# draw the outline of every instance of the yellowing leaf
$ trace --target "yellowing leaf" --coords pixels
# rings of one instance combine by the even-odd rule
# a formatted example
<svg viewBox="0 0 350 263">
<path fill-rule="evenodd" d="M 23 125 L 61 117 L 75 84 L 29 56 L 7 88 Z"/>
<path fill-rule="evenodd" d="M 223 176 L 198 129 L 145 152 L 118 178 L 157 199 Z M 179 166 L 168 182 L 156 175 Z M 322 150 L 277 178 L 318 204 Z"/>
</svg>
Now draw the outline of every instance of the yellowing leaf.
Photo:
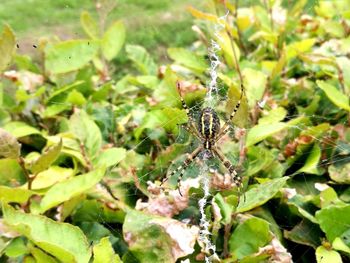
<svg viewBox="0 0 350 263">
<path fill-rule="evenodd" d="M 316 255 L 317 263 L 343 263 L 342 259 L 339 253 L 333 250 L 325 248 L 326 247 L 320 246 L 316 249 Z"/>
<path fill-rule="evenodd" d="M 103 237 L 98 244 L 93 247 L 94 260 L 93 263 L 103 263 L 107 262 L 112 263 L 122 263 L 121 259 L 120 259 L 118 254 L 115 253 L 111 244 L 108 237 Z"/>
<path fill-rule="evenodd" d="M 294 42 L 286 46 L 286 57 L 287 61 L 301 53 L 303 53 L 309 51 L 312 47 L 315 44 L 316 40 L 315 38 L 309 38 L 311 39 L 306 39 L 296 42 Z"/>
<path fill-rule="evenodd" d="M 26 189 L 18 188 L 12 188 L 0 185 L 0 200 L 2 200 L 8 203 L 12 202 L 16 203 L 20 203 L 22 204 L 26 203 L 30 196 L 31 196 L 36 193 L 34 192 Z"/>
<path fill-rule="evenodd" d="M 15 50 L 15 36 L 12 31 L 10 27 L 6 24 L 3 29 L 2 36 L 1 34 L 0 41 L 0 72 L 7 68 L 11 62 L 12 56 Z"/>
</svg>

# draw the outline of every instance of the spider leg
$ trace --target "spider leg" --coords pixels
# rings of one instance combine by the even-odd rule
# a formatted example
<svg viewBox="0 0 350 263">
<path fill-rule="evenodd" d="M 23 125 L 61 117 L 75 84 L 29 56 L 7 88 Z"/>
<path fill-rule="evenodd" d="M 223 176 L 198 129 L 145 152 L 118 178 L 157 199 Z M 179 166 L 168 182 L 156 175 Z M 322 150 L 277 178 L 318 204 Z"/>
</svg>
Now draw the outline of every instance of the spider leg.
<svg viewBox="0 0 350 263">
<path fill-rule="evenodd" d="M 195 136 L 198 140 L 202 140 L 202 138 L 196 129 L 192 128 L 193 127 L 188 125 L 188 124 L 185 124 L 181 125 L 186 131 Z"/>
<path fill-rule="evenodd" d="M 229 172 L 231 176 L 233 182 L 238 188 L 240 192 L 242 188 L 242 179 L 237 173 L 235 169 L 235 166 L 226 158 L 224 154 L 220 153 L 222 152 L 218 149 L 219 148 L 213 147 L 212 148 L 213 153 L 217 156 Z"/>
<path fill-rule="evenodd" d="M 216 141 L 217 141 L 228 131 L 228 127 L 230 123 L 236 114 L 239 108 L 240 108 L 241 102 L 244 92 L 244 86 L 242 82 L 241 84 L 241 92 L 240 97 L 231 114 L 230 115 L 229 119 L 228 119 L 219 131 L 217 136 L 216 137 Z"/>
<path fill-rule="evenodd" d="M 171 172 L 169 176 L 165 177 L 161 184 L 161 186 L 171 177 L 178 172 L 180 172 L 180 174 L 177 180 L 177 186 L 180 194 L 182 197 L 182 194 L 180 190 L 180 183 L 185 171 L 185 170 L 190 164 L 198 155 L 202 150 L 203 149 L 202 146 L 200 146 L 194 150 L 190 155 L 189 153 L 187 157 L 185 160 L 183 165 L 181 165 L 176 169 Z"/>
<path fill-rule="evenodd" d="M 197 130 L 194 124 L 194 121 L 190 113 L 190 111 L 182 95 L 181 90 L 181 84 L 178 80 L 176 83 L 178 94 L 179 94 L 183 109 L 185 109 L 187 115 L 189 120 L 188 125 L 188 131 L 192 134 L 193 134 L 199 139 L 203 138 L 202 137 L 200 133 Z"/>
</svg>

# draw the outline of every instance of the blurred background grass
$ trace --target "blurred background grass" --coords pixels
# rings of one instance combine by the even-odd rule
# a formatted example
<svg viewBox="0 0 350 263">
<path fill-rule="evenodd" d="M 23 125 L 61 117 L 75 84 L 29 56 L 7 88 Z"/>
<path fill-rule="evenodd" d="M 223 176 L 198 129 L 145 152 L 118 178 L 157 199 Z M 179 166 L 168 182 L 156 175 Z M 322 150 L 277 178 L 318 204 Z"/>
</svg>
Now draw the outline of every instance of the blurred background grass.
<svg viewBox="0 0 350 263">
<path fill-rule="evenodd" d="M 191 29 L 193 19 L 186 10 L 186 6 L 191 5 L 198 7 L 201 5 L 201 0 L 116 0 L 117 5 L 108 18 L 109 22 L 113 20 L 121 19 L 125 22 L 127 30 L 127 43 L 142 45 L 151 53 L 160 59 L 164 58 L 166 47 L 185 46 L 190 44 L 197 38 Z M 33 45 L 37 43 L 39 37 L 56 35 L 63 39 L 80 38 L 85 36 L 80 25 L 80 13 L 84 10 L 89 11 L 93 16 L 97 17 L 95 6 L 96 1 L 90 0 L 1 0 L 0 7 L 0 19 L 1 25 L 5 23 L 9 24 L 16 33 L 19 44 L 21 48 L 20 52 L 28 54 L 34 52 Z"/>
</svg>

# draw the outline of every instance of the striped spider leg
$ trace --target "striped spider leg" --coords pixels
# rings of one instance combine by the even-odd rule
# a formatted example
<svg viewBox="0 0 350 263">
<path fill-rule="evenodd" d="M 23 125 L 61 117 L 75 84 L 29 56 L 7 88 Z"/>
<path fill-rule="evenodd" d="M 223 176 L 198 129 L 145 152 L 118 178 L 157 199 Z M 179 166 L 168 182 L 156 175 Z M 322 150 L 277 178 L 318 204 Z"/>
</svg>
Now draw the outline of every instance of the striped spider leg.
<svg viewBox="0 0 350 263">
<path fill-rule="evenodd" d="M 182 196 L 182 194 L 180 190 L 180 184 L 183 176 L 186 169 L 198 155 L 202 150 L 202 146 L 200 146 L 194 150 L 190 155 L 189 153 L 186 159 L 185 158 L 184 164 L 180 166 L 176 169 L 170 174 L 164 178 L 160 185 L 161 186 L 171 177 L 178 172 L 180 172 L 180 174 L 177 180 L 177 184 L 178 190 L 181 196 Z M 197 139 L 202 140 L 202 136 L 201 135 L 196 128 L 194 121 L 190 113 L 190 111 L 182 95 L 181 90 L 181 85 L 179 81 L 177 81 L 176 86 L 177 86 L 177 90 L 179 94 L 182 105 L 182 107 L 186 112 L 188 119 L 188 123 L 187 123 L 181 126 L 191 134 L 195 136 Z"/>
</svg>

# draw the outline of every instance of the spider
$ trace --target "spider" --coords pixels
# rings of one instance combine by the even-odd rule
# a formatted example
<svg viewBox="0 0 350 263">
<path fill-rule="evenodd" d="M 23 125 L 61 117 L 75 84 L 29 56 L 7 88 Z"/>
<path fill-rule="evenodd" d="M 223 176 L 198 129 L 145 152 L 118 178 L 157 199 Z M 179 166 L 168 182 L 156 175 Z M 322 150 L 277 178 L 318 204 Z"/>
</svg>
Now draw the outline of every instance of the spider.
<svg viewBox="0 0 350 263">
<path fill-rule="evenodd" d="M 183 126 L 186 130 L 201 141 L 201 145 L 196 148 L 193 152 L 188 155 L 183 164 L 173 171 L 169 176 L 165 177 L 161 184 L 165 183 L 170 177 L 179 172 L 180 174 L 177 180 L 177 185 L 180 195 L 182 196 L 180 189 L 180 183 L 186 169 L 196 157 L 202 154 L 208 159 L 216 157 L 220 160 L 229 172 L 234 184 L 240 188 L 242 187 L 242 178 L 237 173 L 234 166 L 217 147 L 217 143 L 223 135 L 227 133 L 229 129 L 229 124 L 232 120 L 238 110 L 239 109 L 244 91 L 244 87 L 241 80 L 241 92 L 240 97 L 229 118 L 220 129 L 220 120 L 215 110 L 210 107 L 204 107 L 201 111 L 196 125 L 194 120 L 191 115 L 188 107 L 183 98 L 181 91 L 181 85 L 179 81 L 177 81 L 176 85 L 179 94 L 183 109 L 185 109 L 189 121 Z"/>
</svg>

